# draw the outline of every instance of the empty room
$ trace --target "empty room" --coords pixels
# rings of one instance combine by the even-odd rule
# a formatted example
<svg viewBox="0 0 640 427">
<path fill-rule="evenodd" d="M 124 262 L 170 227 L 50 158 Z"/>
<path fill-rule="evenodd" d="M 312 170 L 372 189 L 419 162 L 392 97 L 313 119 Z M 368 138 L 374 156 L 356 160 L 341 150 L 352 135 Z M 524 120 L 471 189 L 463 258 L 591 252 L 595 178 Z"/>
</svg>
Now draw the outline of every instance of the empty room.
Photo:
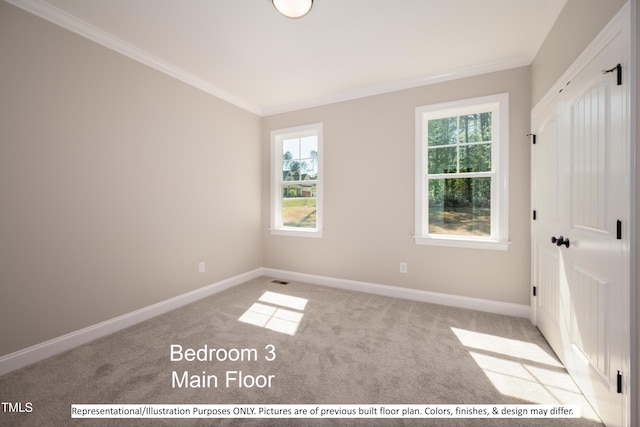
<svg viewBox="0 0 640 427">
<path fill-rule="evenodd" d="M 636 226 L 637 0 L 135 0 L 0 0 L 0 426 L 65 425 L 232 425 L 637 426 L 638 422 Z"/>
</svg>

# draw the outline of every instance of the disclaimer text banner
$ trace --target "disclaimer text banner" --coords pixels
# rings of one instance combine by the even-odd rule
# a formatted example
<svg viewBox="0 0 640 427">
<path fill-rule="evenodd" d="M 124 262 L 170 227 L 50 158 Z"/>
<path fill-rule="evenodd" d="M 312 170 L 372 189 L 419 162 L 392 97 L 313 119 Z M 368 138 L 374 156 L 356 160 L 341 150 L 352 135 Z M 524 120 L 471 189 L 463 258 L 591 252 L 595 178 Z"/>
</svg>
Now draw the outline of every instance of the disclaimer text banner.
<svg viewBox="0 0 640 427">
<path fill-rule="evenodd" d="M 331 404 L 318 405 L 314 404 L 253 404 L 249 405 L 184 404 L 71 404 L 71 418 L 549 418 L 580 418 L 580 405 L 434 405 L 412 404 L 408 405 L 396 404 L 391 405 L 369 404 L 347 404 L 343 405 Z"/>
</svg>

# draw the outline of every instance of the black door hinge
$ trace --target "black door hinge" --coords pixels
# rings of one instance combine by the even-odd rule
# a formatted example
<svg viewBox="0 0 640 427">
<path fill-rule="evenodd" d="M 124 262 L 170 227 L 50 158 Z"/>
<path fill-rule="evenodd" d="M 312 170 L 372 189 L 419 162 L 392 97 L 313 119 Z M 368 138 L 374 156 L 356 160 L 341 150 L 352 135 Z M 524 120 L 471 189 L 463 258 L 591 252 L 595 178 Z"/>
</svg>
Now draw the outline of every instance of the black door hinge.
<svg viewBox="0 0 640 427">
<path fill-rule="evenodd" d="M 537 219 L 537 211 L 535 210 L 533 210 L 532 219 L 535 220 Z"/>
<path fill-rule="evenodd" d="M 622 393 L 622 375 L 620 371 L 618 371 L 617 374 L 617 393 L 620 394 Z"/>
<path fill-rule="evenodd" d="M 621 220 L 617 220 L 616 231 L 617 239 L 620 240 L 622 239 L 622 222 Z"/>
<path fill-rule="evenodd" d="M 537 296 L 537 287 L 535 286 L 533 286 L 532 290 L 533 296 Z"/>
<path fill-rule="evenodd" d="M 536 134 L 530 133 L 531 134 L 527 134 L 527 136 L 531 136 L 532 144 L 536 144 Z"/>
<path fill-rule="evenodd" d="M 622 85 L 622 68 L 621 64 L 617 64 L 616 66 L 608 70 L 603 70 L 602 72 L 603 74 L 607 74 L 615 71 L 617 75 L 617 84 L 618 86 Z"/>
</svg>

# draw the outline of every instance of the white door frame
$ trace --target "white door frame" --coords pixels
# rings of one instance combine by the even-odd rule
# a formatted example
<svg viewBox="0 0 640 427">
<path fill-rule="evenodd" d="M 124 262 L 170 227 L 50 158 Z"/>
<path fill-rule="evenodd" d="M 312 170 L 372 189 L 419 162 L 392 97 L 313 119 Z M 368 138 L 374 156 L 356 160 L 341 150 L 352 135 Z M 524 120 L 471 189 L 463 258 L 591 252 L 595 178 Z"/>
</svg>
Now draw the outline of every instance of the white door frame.
<svg viewBox="0 0 640 427">
<path fill-rule="evenodd" d="M 630 275 L 631 279 L 630 294 L 630 366 L 629 399 L 630 408 L 636 408 L 630 415 L 630 425 L 635 426 L 640 423 L 640 399 L 638 393 L 638 381 L 640 377 L 638 371 L 638 328 L 637 305 L 638 293 L 637 288 L 638 284 L 637 277 L 638 265 L 637 238 L 637 217 L 638 213 L 636 196 L 638 189 L 637 181 L 638 177 L 636 170 L 638 153 L 637 149 L 638 137 L 637 119 L 639 112 L 637 108 L 638 85 L 638 47 L 638 9 L 637 0 L 630 0 L 630 65 L 629 69 L 630 103 L 629 109 L 631 117 L 629 130 L 630 134 L 630 174 L 631 192 L 630 196 L 632 221 L 630 225 L 631 244 L 630 251 Z"/>
<path fill-rule="evenodd" d="M 618 34 L 622 31 L 626 42 L 625 57 L 621 64 L 623 68 L 623 79 L 625 86 L 626 109 L 624 114 L 625 132 L 624 150 L 628 161 L 624 168 L 623 208 L 628 224 L 623 231 L 623 252 L 624 256 L 622 277 L 624 300 L 629 301 L 628 305 L 620 307 L 623 319 L 623 347 L 622 351 L 623 393 L 623 425 L 629 427 L 637 424 L 638 413 L 632 410 L 637 402 L 637 354 L 636 349 L 637 341 L 635 276 L 636 266 L 636 208 L 635 204 L 636 182 L 635 163 L 636 149 L 636 132 L 635 121 L 629 118 L 635 117 L 636 71 L 635 61 L 636 55 L 636 14 L 637 0 L 630 0 L 616 15 L 533 108 L 531 114 L 532 119 L 553 100 L 558 93 Z M 537 325 L 536 301 L 532 291 L 531 296 L 531 322 Z M 536 286 L 533 282 L 534 269 L 532 267 L 532 286 Z M 535 194 L 532 187 L 532 206 Z M 532 225 L 532 246 L 534 242 Z M 532 257 L 534 252 L 532 247 Z"/>
</svg>

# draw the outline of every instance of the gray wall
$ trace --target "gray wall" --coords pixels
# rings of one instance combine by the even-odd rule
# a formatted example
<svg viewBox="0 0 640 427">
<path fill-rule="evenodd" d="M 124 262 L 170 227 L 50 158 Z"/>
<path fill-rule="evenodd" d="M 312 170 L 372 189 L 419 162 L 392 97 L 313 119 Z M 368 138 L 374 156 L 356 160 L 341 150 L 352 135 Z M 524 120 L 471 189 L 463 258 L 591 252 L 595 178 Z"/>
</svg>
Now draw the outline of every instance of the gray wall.
<svg viewBox="0 0 640 427">
<path fill-rule="evenodd" d="M 529 66 L 511 70 L 319 107 L 271 116 L 264 119 L 263 134 L 263 193 L 264 267 L 301 272 L 519 304 L 529 304 L 530 271 L 529 193 L 530 171 L 528 137 L 530 122 L 530 79 Z M 500 251 L 419 246 L 414 243 L 414 202 L 415 110 L 417 106 L 501 93 L 510 93 L 510 239 L 512 243 L 507 251 Z M 275 236 L 269 235 L 269 135 L 272 130 L 322 121 L 324 136 L 324 234 L 322 239 Z M 399 273 L 400 261 L 408 261 L 408 274 Z"/>
<path fill-rule="evenodd" d="M 260 143 L 261 118 L 226 103 L 14 7 L 0 1 L 0 314 L 0 356 L 117 316 L 261 266 Z M 206 261 L 207 273 L 197 274 L 197 262 Z"/>
<path fill-rule="evenodd" d="M 532 106 L 540 100 L 549 89 L 561 76 L 602 29 L 607 24 L 626 2 L 626 0 L 568 0 L 554 26 L 548 35 L 531 65 L 532 71 L 531 89 L 532 93 Z"/>
</svg>

